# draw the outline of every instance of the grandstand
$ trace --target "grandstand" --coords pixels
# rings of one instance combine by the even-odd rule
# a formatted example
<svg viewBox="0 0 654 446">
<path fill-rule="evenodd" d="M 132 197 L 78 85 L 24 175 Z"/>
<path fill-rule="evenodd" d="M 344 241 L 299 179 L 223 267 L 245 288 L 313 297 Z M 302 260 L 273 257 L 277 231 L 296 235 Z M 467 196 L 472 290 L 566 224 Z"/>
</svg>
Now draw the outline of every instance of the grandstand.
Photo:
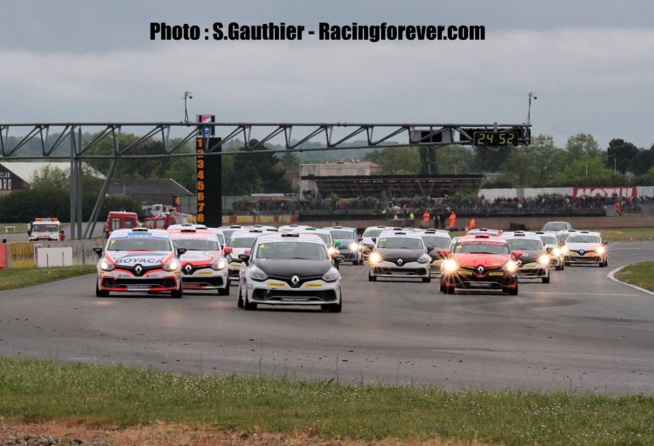
<svg viewBox="0 0 654 446">
<path fill-rule="evenodd" d="M 418 197 L 441 198 L 451 196 L 460 193 L 476 196 L 484 178 L 483 174 L 466 174 L 462 175 L 402 175 L 398 176 L 380 175 L 334 176 L 320 176 L 310 175 L 301 177 L 301 179 L 315 182 L 320 196 L 324 198 L 334 194 L 341 198 L 373 197 L 378 198 L 407 197 Z"/>
</svg>

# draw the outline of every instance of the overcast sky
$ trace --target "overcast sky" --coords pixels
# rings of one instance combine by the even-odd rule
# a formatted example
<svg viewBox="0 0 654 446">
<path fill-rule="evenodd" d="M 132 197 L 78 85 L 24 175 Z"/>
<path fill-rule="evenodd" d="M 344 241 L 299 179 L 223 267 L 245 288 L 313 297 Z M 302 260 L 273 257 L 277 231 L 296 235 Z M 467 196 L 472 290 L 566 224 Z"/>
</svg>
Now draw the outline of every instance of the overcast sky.
<svg viewBox="0 0 654 446">
<path fill-rule="evenodd" d="M 188 100 L 189 114 L 209 113 L 226 122 L 492 123 L 518 123 L 526 122 L 530 90 L 538 93 L 530 108 L 534 134 L 553 135 L 558 146 L 564 146 L 567 138 L 578 133 L 591 133 L 604 149 L 612 138 L 621 138 L 648 149 L 654 142 L 653 112 L 654 95 L 654 2 L 643 0 L 533 0 L 447 0 L 337 0 L 176 1 L 5 0 L 0 15 L 0 123 L 71 122 L 140 122 L 181 121 L 184 117 L 184 91 L 192 91 L 193 99 Z M 323 41 L 305 32 L 301 41 L 206 41 L 215 22 L 256 25 L 270 22 L 301 26 L 318 32 L 318 23 L 376 25 L 484 25 L 484 41 Z M 203 33 L 200 41 L 150 40 L 151 22 L 172 25 L 198 25 Z"/>
</svg>

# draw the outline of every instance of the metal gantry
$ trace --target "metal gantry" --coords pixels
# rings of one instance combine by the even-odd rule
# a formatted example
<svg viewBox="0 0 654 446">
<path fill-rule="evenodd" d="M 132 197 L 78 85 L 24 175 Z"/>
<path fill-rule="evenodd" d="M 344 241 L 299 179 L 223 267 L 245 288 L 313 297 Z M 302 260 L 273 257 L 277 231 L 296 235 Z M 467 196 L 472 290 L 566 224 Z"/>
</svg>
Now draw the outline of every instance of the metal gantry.
<svg viewBox="0 0 654 446">
<path fill-rule="evenodd" d="M 449 145 L 471 146 L 475 131 L 517 132 L 519 137 L 516 145 L 529 145 L 531 123 L 509 124 L 360 123 L 231 123 L 221 122 L 211 123 L 189 122 L 68 122 L 63 123 L 0 123 L 0 157 L 4 160 L 36 160 L 69 158 L 71 165 L 71 216 L 71 238 L 90 238 L 118 159 L 135 159 L 197 156 L 195 151 L 180 153 L 179 149 L 189 147 L 188 143 L 209 134 L 203 130 L 213 128 L 213 133 L 221 139 L 208 147 L 204 156 L 236 155 L 243 152 L 222 152 L 221 147 L 238 142 L 249 149 L 247 154 L 289 152 L 420 146 L 439 147 Z M 94 206 L 90 223 L 82 237 L 82 160 L 105 159 L 111 161 L 105 182 Z M 161 141 L 163 148 L 162 153 L 150 154 L 132 153 L 147 142 L 152 140 Z M 111 140 L 112 153 L 102 153 L 96 150 L 99 144 L 107 139 Z M 128 144 L 121 143 L 121 135 L 130 133 L 140 135 L 139 139 Z M 265 144 L 273 142 L 283 149 L 267 149 Z M 38 141 L 39 152 L 32 150 L 33 141 Z"/>
</svg>

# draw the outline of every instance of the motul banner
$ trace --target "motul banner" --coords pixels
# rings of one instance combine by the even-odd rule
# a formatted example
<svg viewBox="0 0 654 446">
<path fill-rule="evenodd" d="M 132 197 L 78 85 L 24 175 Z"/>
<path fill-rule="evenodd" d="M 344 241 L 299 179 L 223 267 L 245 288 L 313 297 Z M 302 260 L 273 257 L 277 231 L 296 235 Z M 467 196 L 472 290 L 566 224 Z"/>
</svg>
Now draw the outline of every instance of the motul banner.
<svg viewBox="0 0 654 446">
<path fill-rule="evenodd" d="M 637 186 L 629 186 L 625 187 L 573 187 L 573 197 L 577 198 L 586 196 L 587 197 L 612 197 L 633 198 L 637 197 Z"/>
</svg>

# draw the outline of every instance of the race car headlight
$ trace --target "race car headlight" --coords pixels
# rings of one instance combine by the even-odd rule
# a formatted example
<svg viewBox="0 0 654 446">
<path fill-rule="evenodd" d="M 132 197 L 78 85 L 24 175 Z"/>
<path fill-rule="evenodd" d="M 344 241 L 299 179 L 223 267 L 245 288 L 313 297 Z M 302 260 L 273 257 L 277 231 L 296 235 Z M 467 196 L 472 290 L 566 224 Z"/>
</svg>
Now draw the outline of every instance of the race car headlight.
<svg viewBox="0 0 654 446">
<path fill-rule="evenodd" d="M 163 269 L 167 271 L 175 271 L 180 270 L 181 266 L 180 262 L 177 258 L 173 258 L 163 266 Z"/>
<path fill-rule="evenodd" d="M 518 269 L 518 265 L 512 260 L 511 260 L 507 262 L 504 267 L 505 271 L 512 273 L 516 272 Z"/>
<path fill-rule="evenodd" d="M 563 246 L 562 248 L 561 246 L 560 252 L 565 255 L 566 254 L 570 251 L 569 250 L 567 246 Z"/>
<path fill-rule="evenodd" d="M 427 263 L 431 262 L 431 256 L 430 256 L 427 254 L 423 254 L 418 258 L 418 262 L 421 263 Z"/>
<path fill-rule="evenodd" d="M 560 249 L 557 247 L 552 250 L 552 255 L 556 257 L 560 256 L 562 254 L 561 249 Z"/>
<path fill-rule="evenodd" d="M 457 263 L 452 259 L 446 259 L 442 264 L 442 266 L 443 270 L 449 273 L 452 273 L 457 271 L 459 267 Z"/>
<path fill-rule="evenodd" d="M 380 263 L 381 263 L 382 259 L 381 255 L 379 254 L 380 253 L 374 252 L 370 254 L 369 259 L 369 263 L 372 265 L 376 265 Z"/>
<path fill-rule="evenodd" d="M 322 279 L 326 282 L 333 282 L 337 281 L 340 277 L 339 273 L 335 268 L 331 268 L 328 272 L 323 275 Z"/>
<path fill-rule="evenodd" d="M 223 270 L 227 267 L 227 264 L 225 260 L 225 259 L 220 258 L 222 259 L 219 259 L 213 263 L 212 262 L 211 268 L 218 271 Z"/>
<path fill-rule="evenodd" d="M 331 258 L 332 257 L 335 255 L 339 254 L 339 250 L 337 248 L 329 246 L 331 247 L 328 248 L 328 252 Z"/>
<path fill-rule="evenodd" d="M 606 250 L 604 246 L 599 246 L 596 250 L 597 254 L 602 255 L 606 252 Z"/>
<path fill-rule="evenodd" d="M 250 275 L 251 279 L 258 281 L 263 281 L 267 279 L 268 277 L 265 272 L 264 272 L 259 268 L 255 266 L 253 266 L 250 272 Z"/>
<path fill-rule="evenodd" d="M 548 265 L 549 263 L 549 256 L 544 254 L 543 254 L 537 260 L 540 265 Z"/>
<path fill-rule="evenodd" d="M 114 269 L 116 267 L 112 263 L 105 259 L 102 259 L 99 263 L 99 268 L 104 271 L 110 271 Z"/>
<path fill-rule="evenodd" d="M 359 250 L 360 247 L 358 243 L 354 242 L 348 246 L 348 249 L 351 251 L 355 251 Z"/>
</svg>

